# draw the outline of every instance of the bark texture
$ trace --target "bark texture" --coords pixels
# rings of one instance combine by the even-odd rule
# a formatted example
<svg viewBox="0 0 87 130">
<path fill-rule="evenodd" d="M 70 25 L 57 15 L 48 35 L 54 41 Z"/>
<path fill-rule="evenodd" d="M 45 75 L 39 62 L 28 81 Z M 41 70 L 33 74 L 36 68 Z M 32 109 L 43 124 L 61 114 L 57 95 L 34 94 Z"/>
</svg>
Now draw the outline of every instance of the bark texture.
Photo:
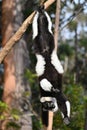
<svg viewBox="0 0 87 130">
<path fill-rule="evenodd" d="M 3 100 L 9 105 L 12 100 L 12 96 L 14 92 L 15 88 L 15 71 L 14 62 L 14 58 L 13 54 L 14 56 L 13 48 L 10 53 L 8 55 L 4 60 L 4 87 Z M 2 2 L 2 46 L 5 46 L 6 44 L 6 43 L 12 35 L 13 31 L 13 26 L 14 14 L 13 16 L 14 2 L 11 0 L 5 0 L 3 1 Z"/>
<path fill-rule="evenodd" d="M 21 130 L 32 130 L 32 123 L 30 114 L 29 109 L 30 91 L 30 87 L 28 82 L 24 75 L 25 71 L 25 69 L 29 68 L 29 56 L 26 44 L 24 37 L 22 37 L 22 40 L 21 38 L 18 44 L 17 43 L 9 53 L 4 60 L 4 86 L 3 101 L 7 103 L 10 108 L 14 108 L 22 112 L 20 119 L 17 123 L 21 126 Z M 7 42 L 10 38 L 18 29 L 21 25 L 23 21 L 22 8 L 22 1 L 20 0 L 14 0 L 16 1 L 8 0 L 4 0 L 2 4 L 2 38 L 2 43 L 3 47 L 6 46 L 7 46 Z M 5 130 L 6 130 L 6 125 L 9 120 L 3 122 L 1 128 L 0 129 Z M 29 92 L 26 97 L 24 96 L 26 92 Z M 8 113 L 5 113 L 5 116 L 8 116 Z M 20 37 L 19 36 L 18 34 L 16 38 Z M 13 38 L 13 41 L 15 41 L 15 38 Z"/>
<path fill-rule="evenodd" d="M 30 113 L 29 107 L 30 97 L 31 93 L 29 84 L 28 80 L 25 75 L 25 70 L 29 68 L 29 56 L 27 44 L 25 40 L 24 36 L 23 36 L 18 43 L 14 47 L 15 62 L 15 66 L 16 82 L 16 86 L 15 99 L 13 103 L 13 107 L 15 107 L 19 109 L 22 113 L 22 114 L 19 121 L 19 125 L 21 126 L 21 130 L 32 130 L 32 123 Z M 22 11 L 23 5 L 20 3 L 23 1 L 19 0 L 15 0 L 15 8 L 14 13 L 15 17 L 14 22 L 14 32 L 16 32 L 22 23 L 23 21 L 23 15 Z"/>
<path fill-rule="evenodd" d="M 3 97 L 3 101 L 7 103 L 10 106 L 13 99 L 13 95 L 15 91 L 15 73 L 14 58 L 14 50 L 12 49 L 8 55 L 9 56 L 5 57 L 4 62 L 4 86 Z M 2 1 L 2 46 L 5 46 L 7 41 L 9 40 L 12 35 L 13 31 L 13 23 L 14 17 L 13 13 L 14 7 L 14 1 L 10 0 L 6 0 Z M 7 121 L 4 121 L 2 124 L 2 128 L 1 128 L 2 130 L 6 130 L 5 127 L 5 125 Z M 5 115 L 8 116 L 8 114 Z"/>
<path fill-rule="evenodd" d="M 56 5 L 56 10 L 55 21 L 55 25 L 54 34 L 55 46 L 56 52 L 57 50 L 58 42 L 59 30 L 59 26 L 60 14 L 60 10 L 61 6 L 60 2 L 61 4 L 60 0 L 57 0 Z"/>
</svg>

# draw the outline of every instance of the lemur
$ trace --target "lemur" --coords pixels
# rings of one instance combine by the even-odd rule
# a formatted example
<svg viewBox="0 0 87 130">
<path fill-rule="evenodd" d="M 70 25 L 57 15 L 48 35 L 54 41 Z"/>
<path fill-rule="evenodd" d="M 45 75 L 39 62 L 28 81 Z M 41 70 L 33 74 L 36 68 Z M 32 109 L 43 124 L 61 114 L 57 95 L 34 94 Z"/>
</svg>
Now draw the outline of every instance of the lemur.
<svg viewBox="0 0 87 130">
<path fill-rule="evenodd" d="M 36 72 L 38 77 L 40 89 L 40 92 L 41 96 L 40 101 L 42 105 L 42 112 L 45 113 L 45 111 L 49 111 L 50 110 L 54 112 L 57 111 L 58 107 L 61 112 L 63 119 L 65 123 L 65 124 L 69 124 L 70 112 L 70 103 L 64 95 L 62 89 L 62 76 L 64 71 L 60 61 L 58 57 L 56 52 L 55 47 L 54 39 L 52 29 L 52 24 L 51 19 L 47 12 L 44 10 L 44 6 L 40 6 L 36 12 L 35 16 L 34 17 L 32 25 L 33 35 L 33 50 L 35 54 L 37 60 L 36 67 Z M 48 125 L 47 121 L 42 120 L 45 125 Z M 44 113 L 43 116 L 43 117 L 44 118 Z"/>
</svg>

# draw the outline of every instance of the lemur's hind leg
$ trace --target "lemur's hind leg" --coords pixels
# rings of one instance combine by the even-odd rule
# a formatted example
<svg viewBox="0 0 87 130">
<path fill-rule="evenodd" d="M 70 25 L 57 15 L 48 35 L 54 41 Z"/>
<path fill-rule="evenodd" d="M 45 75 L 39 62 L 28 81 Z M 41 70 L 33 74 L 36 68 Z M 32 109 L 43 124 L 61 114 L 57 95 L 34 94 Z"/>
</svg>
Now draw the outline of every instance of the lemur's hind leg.
<svg viewBox="0 0 87 130">
<path fill-rule="evenodd" d="M 57 95 L 57 103 L 62 115 L 64 123 L 67 125 L 70 123 L 70 103 L 62 93 L 58 94 Z"/>
</svg>

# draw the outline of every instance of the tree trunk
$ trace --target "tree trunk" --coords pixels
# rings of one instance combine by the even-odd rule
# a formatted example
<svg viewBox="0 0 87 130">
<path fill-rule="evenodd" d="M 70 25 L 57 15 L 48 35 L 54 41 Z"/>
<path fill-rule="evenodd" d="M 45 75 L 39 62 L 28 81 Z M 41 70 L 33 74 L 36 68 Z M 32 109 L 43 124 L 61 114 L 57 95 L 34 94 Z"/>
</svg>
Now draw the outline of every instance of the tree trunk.
<svg viewBox="0 0 87 130">
<path fill-rule="evenodd" d="M 3 101 L 7 103 L 10 107 L 13 97 L 13 96 L 15 89 L 15 71 L 14 62 L 14 58 L 13 54 L 14 56 L 13 50 L 14 52 L 13 48 L 10 53 L 8 55 L 4 60 L 4 88 L 3 97 Z M 2 46 L 5 46 L 6 43 L 12 35 L 13 31 L 13 21 L 14 17 L 13 13 L 14 7 L 14 1 L 10 0 L 3 0 L 2 3 Z M 2 126 L 2 129 L 6 129 L 4 127 L 4 124 L 7 122 L 4 122 Z"/>
<path fill-rule="evenodd" d="M 20 118 L 19 123 L 21 126 L 21 130 L 32 130 L 32 124 L 29 108 L 30 97 L 31 93 L 29 83 L 25 76 L 25 72 L 29 67 L 29 61 L 30 61 L 27 47 L 27 43 L 25 41 L 24 36 L 23 36 L 18 43 L 17 45 L 16 43 L 14 50 L 15 48 L 15 62 L 16 78 L 16 94 L 15 92 L 16 98 L 15 96 L 16 101 L 14 101 L 16 105 L 14 107 L 16 106 L 21 112 L 22 110 L 22 114 Z M 20 3 L 23 1 L 19 0 L 15 0 L 15 18 L 14 31 L 16 32 L 22 23 L 23 21 L 23 15 L 22 11 L 23 5 Z M 26 95 L 27 92 L 27 97 Z"/>
<path fill-rule="evenodd" d="M 12 50 L 5 59 L 4 62 L 4 88 L 3 99 L 7 104 L 11 104 L 10 103 L 12 99 L 12 95 L 15 89 L 15 70 L 14 63 L 13 50 Z M 12 35 L 13 31 L 13 23 L 14 15 L 13 17 L 14 2 L 11 0 L 6 0 L 2 1 L 2 45 L 4 46 L 9 39 Z"/>
<path fill-rule="evenodd" d="M 5 59 L 4 62 L 4 86 L 3 101 L 4 101 L 12 108 L 20 109 L 23 114 L 20 119 L 18 123 L 20 124 L 21 128 L 21 130 L 32 130 L 32 124 L 29 109 L 28 111 L 29 106 L 28 101 L 29 103 L 30 95 L 30 89 L 29 84 L 27 80 L 24 76 L 25 68 L 28 68 L 29 66 L 29 57 L 25 40 L 24 41 L 24 36 L 20 41 L 15 47 L 15 48 L 11 50 L 11 51 Z M 20 0 L 14 0 L 16 1 L 8 0 L 3 0 L 2 7 L 2 44 L 4 47 L 6 43 L 13 34 L 17 31 L 19 27 L 22 23 L 23 19 L 22 11 L 22 7 L 21 5 L 22 1 Z M 4 121 L 2 124 L 2 130 L 6 130 L 5 126 L 7 122 L 8 121 Z M 23 94 L 27 93 L 25 92 L 29 92 L 29 94 L 26 99 L 24 96 L 23 98 Z M 4 115 L 8 115 L 7 113 Z M 25 112 L 26 111 L 28 112 Z"/>
</svg>

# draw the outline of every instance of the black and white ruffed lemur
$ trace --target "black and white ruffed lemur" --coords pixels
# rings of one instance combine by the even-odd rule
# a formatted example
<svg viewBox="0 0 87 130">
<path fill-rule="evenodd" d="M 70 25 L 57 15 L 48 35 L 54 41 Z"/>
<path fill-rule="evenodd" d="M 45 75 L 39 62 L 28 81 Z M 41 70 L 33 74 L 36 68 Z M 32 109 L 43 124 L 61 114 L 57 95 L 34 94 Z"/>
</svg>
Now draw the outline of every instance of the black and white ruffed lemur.
<svg viewBox="0 0 87 130">
<path fill-rule="evenodd" d="M 65 124 L 69 124 L 70 112 L 70 104 L 69 102 L 64 95 L 62 91 L 62 76 L 64 71 L 62 66 L 60 62 L 56 53 L 55 48 L 54 39 L 52 31 L 52 23 L 50 18 L 48 14 L 44 9 L 44 6 L 40 6 L 36 12 L 35 16 L 34 17 L 32 25 L 33 33 L 33 50 L 36 56 L 37 60 L 36 67 L 36 71 L 39 81 L 40 90 L 40 94 L 41 96 L 40 101 L 42 105 L 42 120 L 44 125 L 48 126 L 48 115 L 47 115 L 49 110 L 53 111 L 53 112 L 57 111 L 58 107 L 61 112 L 63 119 L 65 123 Z"/>
</svg>

